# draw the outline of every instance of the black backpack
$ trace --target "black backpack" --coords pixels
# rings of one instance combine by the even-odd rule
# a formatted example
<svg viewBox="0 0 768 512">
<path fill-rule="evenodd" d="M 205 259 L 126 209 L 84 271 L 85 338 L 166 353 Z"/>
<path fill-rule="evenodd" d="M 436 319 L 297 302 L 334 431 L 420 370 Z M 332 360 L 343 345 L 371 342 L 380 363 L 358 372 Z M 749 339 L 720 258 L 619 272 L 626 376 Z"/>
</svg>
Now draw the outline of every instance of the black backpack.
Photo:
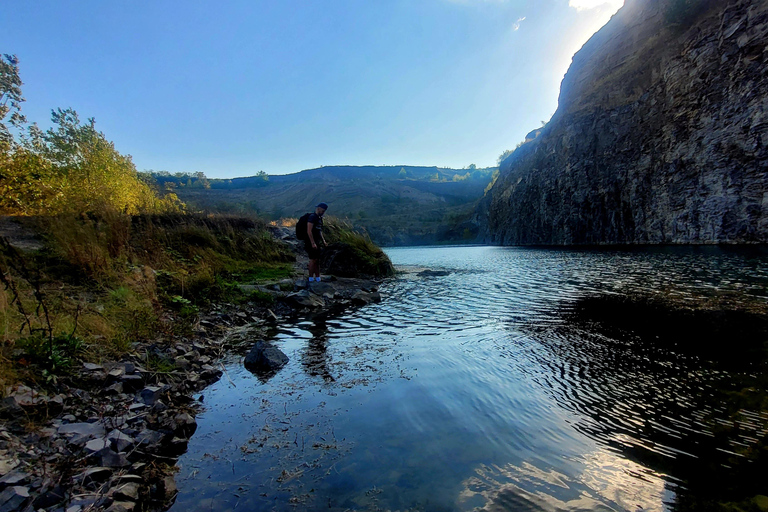
<svg viewBox="0 0 768 512">
<path fill-rule="evenodd" d="M 311 213 L 306 213 L 300 217 L 296 224 L 296 238 L 299 240 L 307 240 L 307 229 L 308 219 Z"/>
</svg>

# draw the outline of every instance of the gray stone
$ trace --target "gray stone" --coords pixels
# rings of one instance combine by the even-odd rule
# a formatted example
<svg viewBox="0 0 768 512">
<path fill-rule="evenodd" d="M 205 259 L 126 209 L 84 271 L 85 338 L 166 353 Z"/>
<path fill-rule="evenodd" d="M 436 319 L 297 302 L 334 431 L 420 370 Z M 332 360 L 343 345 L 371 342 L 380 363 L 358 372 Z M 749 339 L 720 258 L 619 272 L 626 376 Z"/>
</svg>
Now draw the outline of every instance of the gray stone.
<svg viewBox="0 0 768 512">
<path fill-rule="evenodd" d="M 304 307 L 312 309 L 318 309 L 324 307 L 325 303 L 322 298 L 314 294 L 307 290 L 302 290 L 289 294 L 285 299 L 299 307 Z"/>
<path fill-rule="evenodd" d="M 352 297 L 352 302 L 363 305 L 381 301 L 381 295 L 377 292 L 366 292 L 361 290 L 355 293 Z"/>
<path fill-rule="evenodd" d="M 135 374 L 126 374 L 121 377 L 120 381 L 123 385 L 124 391 L 128 392 L 132 392 L 140 389 L 143 385 L 144 380 L 141 375 Z"/>
<path fill-rule="evenodd" d="M 84 448 L 88 454 L 93 454 L 99 452 L 105 448 L 110 447 L 110 443 L 107 439 L 99 438 L 97 439 L 93 439 L 87 442 Z"/>
<path fill-rule="evenodd" d="M 106 509 L 105 512 L 132 512 L 135 508 L 136 505 L 135 502 L 129 501 L 116 501 Z"/>
<path fill-rule="evenodd" d="M 142 402 L 148 405 L 153 405 L 160 397 L 163 391 L 163 388 L 158 386 L 146 386 L 139 394 L 140 398 Z"/>
<path fill-rule="evenodd" d="M 107 440 L 111 443 L 111 447 L 118 452 L 123 452 L 135 444 L 135 440 L 130 436 L 124 433 L 119 430 L 115 429 L 110 432 L 107 436 Z"/>
<path fill-rule="evenodd" d="M 127 467 L 131 465 L 125 453 L 116 453 L 110 448 L 105 448 L 96 453 L 96 455 L 100 460 L 101 466 L 115 468 Z"/>
<path fill-rule="evenodd" d="M 138 501 L 139 496 L 140 484 L 136 482 L 126 482 L 120 484 L 113 488 L 113 496 L 116 500 L 123 501 L 130 501 L 134 502 Z"/>
<path fill-rule="evenodd" d="M 19 510 L 29 497 L 29 490 L 27 487 L 17 486 L 13 486 L 7 488 L 0 493 L 0 512 L 11 512 Z"/>
<path fill-rule="evenodd" d="M 187 439 L 193 435 L 197 427 L 196 420 L 189 413 L 181 412 L 168 419 L 164 426 L 171 430 L 174 434 Z"/>
<path fill-rule="evenodd" d="M 69 435 L 82 436 L 90 438 L 104 436 L 105 430 L 103 426 L 99 423 L 72 423 L 70 424 L 62 425 L 58 430 L 59 435 Z"/>
<path fill-rule="evenodd" d="M 0 487 L 11 486 L 15 486 L 19 484 L 24 483 L 29 479 L 29 475 L 22 471 L 18 470 L 11 472 L 0 478 Z"/>
<path fill-rule="evenodd" d="M 136 437 L 136 443 L 147 449 L 151 450 L 156 449 L 166 436 L 160 432 L 153 430 L 149 429 L 145 429 L 139 433 Z"/>
<path fill-rule="evenodd" d="M 249 369 L 265 371 L 276 371 L 283 367 L 290 360 L 285 354 L 269 342 L 261 340 L 256 342 L 245 358 L 244 365 Z"/>
<path fill-rule="evenodd" d="M 92 363 L 87 362 L 83 363 L 83 368 L 87 371 L 103 371 L 104 367 L 101 365 L 93 363 Z"/>
</svg>

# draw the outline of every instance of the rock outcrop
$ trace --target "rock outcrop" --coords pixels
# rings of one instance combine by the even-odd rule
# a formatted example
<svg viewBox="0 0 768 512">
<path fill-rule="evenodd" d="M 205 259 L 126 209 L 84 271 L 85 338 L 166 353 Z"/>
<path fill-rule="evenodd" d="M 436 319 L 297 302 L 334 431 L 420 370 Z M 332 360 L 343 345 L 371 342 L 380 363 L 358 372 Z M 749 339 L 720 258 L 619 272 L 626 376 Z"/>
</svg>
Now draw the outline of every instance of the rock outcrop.
<svg viewBox="0 0 768 512">
<path fill-rule="evenodd" d="M 626 0 L 625 6 L 577 52 L 562 84 L 558 109 L 550 122 L 502 163 L 500 177 L 484 200 L 481 215 L 486 217 L 486 241 L 503 244 L 627 244 L 768 243 L 768 0 Z"/>
</svg>

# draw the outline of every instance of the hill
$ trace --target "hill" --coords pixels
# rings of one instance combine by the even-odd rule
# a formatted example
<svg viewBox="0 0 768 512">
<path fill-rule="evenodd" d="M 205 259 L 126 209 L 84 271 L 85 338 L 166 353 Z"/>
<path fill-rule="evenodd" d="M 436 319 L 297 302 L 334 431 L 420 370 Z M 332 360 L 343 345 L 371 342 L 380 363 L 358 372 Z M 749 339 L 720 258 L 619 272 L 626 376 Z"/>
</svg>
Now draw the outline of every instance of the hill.
<svg viewBox="0 0 768 512">
<path fill-rule="evenodd" d="M 382 245 L 409 245 L 473 241 L 478 233 L 478 228 L 470 219 L 475 206 L 492 180 L 495 168 L 478 169 L 473 166 L 461 170 L 433 167 L 399 166 L 328 166 L 286 175 L 268 175 L 264 173 L 255 176 L 230 179 L 209 179 L 201 174 L 185 174 L 151 173 L 159 185 L 166 189 L 172 188 L 184 202 L 196 209 L 222 213 L 255 213 L 268 219 L 295 218 L 308 211 L 321 201 L 329 203 L 329 215 L 351 220 L 356 226 L 364 228 L 375 242 Z"/>
<path fill-rule="evenodd" d="M 480 211 L 486 220 L 485 239 L 500 244 L 631 244 L 768 243 L 768 182 L 765 170 L 768 166 L 768 86 L 764 74 L 768 61 L 768 3 L 743 0 L 626 0 L 625 6 L 577 52 L 562 84 L 558 109 L 549 123 L 501 163 L 500 175 Z"/>
</svg>

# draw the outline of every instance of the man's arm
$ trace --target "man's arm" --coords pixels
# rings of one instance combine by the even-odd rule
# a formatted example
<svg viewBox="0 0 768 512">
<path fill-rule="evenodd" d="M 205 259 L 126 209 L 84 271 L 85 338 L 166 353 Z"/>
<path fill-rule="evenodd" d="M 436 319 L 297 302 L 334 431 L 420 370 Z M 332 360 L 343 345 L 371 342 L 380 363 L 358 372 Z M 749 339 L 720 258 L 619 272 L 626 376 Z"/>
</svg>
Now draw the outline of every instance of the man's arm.
<svg viewBox="0 0 768 512">
<path fill-rule="evenodd" d="M 317 248 L 317 245 L 314 239 L 312 231 L 313 229 L 314 224 L 309 222 L 307 224 L 307 232 L 308 238 L 313 248 Z"/>
</svg>

